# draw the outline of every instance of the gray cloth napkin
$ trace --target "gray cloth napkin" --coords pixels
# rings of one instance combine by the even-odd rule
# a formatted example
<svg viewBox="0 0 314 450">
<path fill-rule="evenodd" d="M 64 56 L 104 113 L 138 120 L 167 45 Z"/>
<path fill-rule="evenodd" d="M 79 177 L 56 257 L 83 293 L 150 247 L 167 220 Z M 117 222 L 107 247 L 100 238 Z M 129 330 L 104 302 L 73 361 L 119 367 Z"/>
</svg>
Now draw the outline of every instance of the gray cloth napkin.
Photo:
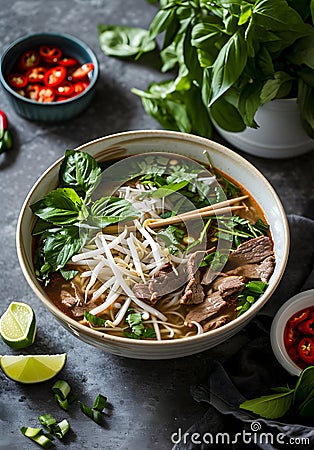
<svg viewBox="0 0 314 450">
<path fill-rule="evenodd" d="M 191 387 L 192 396 L 198 402 L 205 402 L 210 405 L 204 416 L 187 430 L 173 435 L 174 450 L 237 449 L 294 449 L 299 448 L 312 450 L 314 446 L 314 428 L 308 423 L 295 423 L 295 417 L 287 417 L 285 422 L 263 419 L 237 407 L 246 399 L 270 394 L 272 387 L 289 384 L 294 387 L 297 377 L 291 377 L 279 364 L 273 354 L 270 343 L 269 333 L 273 316 L 283 303 L 298 292 L 314 288 L 314 221 L 303 217 L 292 215 L 288 216 L 291 239 L 290 255 L 285 273 L 276 291 L 270 300 L 255 318 L 238 334 L 214 349 L 209 350 L 201 355 L 206 361 L 208 372 L 207 378 L 202 385 Z"/>
</svg>

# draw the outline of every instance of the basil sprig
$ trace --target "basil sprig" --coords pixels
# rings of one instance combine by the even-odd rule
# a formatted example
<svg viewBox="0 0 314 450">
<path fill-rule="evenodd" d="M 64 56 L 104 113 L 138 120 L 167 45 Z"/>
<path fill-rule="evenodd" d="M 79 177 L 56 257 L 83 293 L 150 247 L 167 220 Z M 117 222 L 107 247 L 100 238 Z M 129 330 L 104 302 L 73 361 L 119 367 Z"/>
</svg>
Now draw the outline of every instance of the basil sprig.
<svg viewBox="0 0 314 450">
<path fill-rule="evenodd" d="M 92 234 L 98 228 L 137 217 L 138 213 L 129 201 L 113 197 L 104 197 L 95 201 L 90 198 L 101 180 L 101 170 L 96 160 L 87 153 L 73 150 L 67 150 L 59 171 L 59 180 L 60 186 L 47 194 L 41 199 L 31 205 L 32 212 L 39 218 L 32 233 L 39 237 L 39 244 L 34 258 L 36 276 L 47 283 L 51 273 L 60 270 L 67 280 L 76 275 L 76 271 L 62 270 L 73 255 L 80 251 Z"/>
<path fill-rule="evenodd" d="M 299 377 L 294 389 L 285 386 L 272 389 L 277 393 L 270 395 L 268 395 L 246 401 L 240 404 L 240 408 L 248 410 L 262 417 L 269 419 L 274 419 L 282 417 L 289 412 L 297 413 L 295 414 L 306 419 L 314 419 L 314 366 L 310 366 L 303 370 Z"/>
<path fill-rule="evenodd" d="M 241 131 L 247 127 L 258 128 L 254 115 L 260 106 L 274 99 L 281 98 L 297 97 L 302 122 L 309 135 L 314 136 L 313 102 L 314 94 L 314 73 L 313 54 L 314 36 L 313 19 L 313 1 L 287 0 L 240 0 L 234 1 L 210 0 L 194 1 L 172 0 L 161 0 L 159 8 L 147 31 L 112 25 L 102 25 L 98 27 L 100 46 L 107 55 L 121 57 L 134 57 L 138 59 L 140 55 L 154 49 L 153 40 L 161 37 L 161 72 L 172 71 L 175 75 L 169 79 L 151 83 L 145 91 L 134 88 L 132 92 L 141 98 L 144 109 L 159 122 L 164 128 L 188 132 L 210 137 L 212 132 L 211 121 L 215 122 L 224 129 L 234 132 Z"/>
</svg>

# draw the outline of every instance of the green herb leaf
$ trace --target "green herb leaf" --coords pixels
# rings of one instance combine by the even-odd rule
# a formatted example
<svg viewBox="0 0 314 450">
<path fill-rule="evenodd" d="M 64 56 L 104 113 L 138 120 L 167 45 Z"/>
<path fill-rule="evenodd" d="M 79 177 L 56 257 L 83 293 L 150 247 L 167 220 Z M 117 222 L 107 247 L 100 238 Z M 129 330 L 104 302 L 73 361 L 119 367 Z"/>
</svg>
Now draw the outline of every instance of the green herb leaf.
<svg viewBox="0 0 314 450">
<path fill-rule="evenodd" d="M 296 384 L 294 392 L 293 401 L 294 406 L 297 410 L 300 415 L 307 416 L 310 411 L 310 405 L 313 405 L 314 397 L 314 366 L 310 366 L 302 371 Z M 312 418 L 314 415 L 314 411 L 312 408 Z"/>
<path fill-rule="evenodd" d="M 291 407 L 293 398 L 293 390 L 289 390 L 288 392 L 280 393 L 264 396 L 246 401 L 239 405 L 242 409 L 250 411 L 262 417 L 269 419 L 274 419 L 279 418 L 285 415 Z"/>
<path fill-rule="evenodd" d="M 104 327 L 106 323 L 106 320 L 103 319 L 86 311 L 84 313 L 84 318 L 93 325 L 97 327 Z"/>
<path fill-rule="evenodd" d="M 69 188 L 73 188 L 80 196 L 89 195 L 95 190 L 101 179 L 101 171 L 96 160 L 87 153 L 73 150 L 67 150 L 59 171 L 59 178 L 60 186 Z"/>
<path fill-rule="evenodd" d="M 44 244 L 42 250 L 42 252 L 45 264 L 39 269 L 41 274 L 45 276 L 47 275 L 47 269 L 50 272 L 56 271 L 64 267 L 71 257 L 75 254 L 82 248 L 86 241 L 88 236 L 87 232 L 78 228 L 78 227 L 71 226 L 71 227 L 61 229 L 57 232 L 51 231 L 46 232 L 44 236 Z"/>
<path fill-rule="evenodd" d="M 62 276 L 66 281 L 70 281 L 71 280 L 79 273 L 78 270 L 65 270 L 63 267 L 62 269 L 61 267 L 60 272 Z"/>
<path fill-rule="evenodd" d="M 114 25 L 98 25 L 99 40 L 101 48 L 105 54 L 109 56 L 124 57 L 131 57 L 141 53 L 149 52 L 155 49 L 156 45 L 155 41 L 150 36 L 147 30 L 140 28 L 136 28 Z"/>
<path fill-rule="evenodd" d="M 248 310 L 251 306 L 265 291 L 268 285 L 266 282 L 254 280 L 249 282 L 245 284 L 243 289 L 237 298 L 238 304 L 236 308 L 239 316 Z"/>
<path fill-rule="evenodd" d="M 185 232 L 176 226 L 172 225 L 170 225 L 165 228 L 157 232 L 157 238 L 158 238 L 162 239 L 165 243 L 171 254 L 173 254 L 177 253 L 179 249 L 183 250 L 183 247 L 181 243 L 181 241 L 185 233 Z"/>
<path fill-rule="evenodd" d="M 31 205 L 31 208 L 34 214 L 44 220 L 56 225 L 70 225 L 88 218 L 88 213 L 81 198 L 78 195 L 72 188 L 57 188 L 44 196 L 44 198 Z"/>
<path fill-rule="evenodd" d="M 127 337 L 135 339 L 146 338 L 153 338 L 157 337 L 155 332 L 152 328 L 146 327 L 144 325 L 142 321 L 142 317 L 141 313 L 134 313 L 132 309 L 130 309 L 129 312 L 128 316 L 126 317 L 126 321 L 129 325 L 131 329 L 131 332 L 127 331 L 129 330 L 124 330 L 124 335 Z"/>
<path fill-rule="evenodd" d="M 171 183 L 166 185 L 165 186 L 158 189 L 152 193 L 152 198 L 162 198 L 167 196 L 174 192 L 175 192 L 180 190 L 189 184 L 189 180 L 181 180 L 183 181 Z"/>
<path fill-rule="evenodd" d="M 135 209 L 131 203 L 127 200 L 115 197 L 104 197 L 94 202 L 91 208 L 91 217 L 92 223 L 101 228 L 105 227 L 111 224 L 129 220 L 134 219 L 139 216 L 140 213 Z"/>
<path fill-rule="evenodd" d="M 247 45 L 242 33 L 239 29 L 228 41 L 223 47 L 213 65 L 212 70 L 212 96 L 209 105 L 209 107 L 231 87 L 239 77 L 246 65 L 248 56 Z"/>
</svg>

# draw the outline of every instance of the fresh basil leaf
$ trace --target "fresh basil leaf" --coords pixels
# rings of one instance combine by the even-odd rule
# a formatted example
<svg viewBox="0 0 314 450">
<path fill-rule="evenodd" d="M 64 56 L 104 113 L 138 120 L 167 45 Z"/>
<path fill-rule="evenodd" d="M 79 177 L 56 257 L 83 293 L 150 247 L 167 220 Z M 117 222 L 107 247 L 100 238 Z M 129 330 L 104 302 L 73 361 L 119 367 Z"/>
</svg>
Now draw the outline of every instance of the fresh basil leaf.
<svg viewBox="0 0 314 450">
<path fill-rule="evenodd" d="M 54 272 L 64 267 L 66 263 L 70 260 L 70 258 L 80 250 L 86 242 L 88 235 L 86 231 L 73 226 L 59 230 L 58 232 L 51 232 L 49 231 L 45 233 L 44 240 L 43 252 L 46 263 L 50 264 Z"/>
<path fill-rule="evenodd" d="M 82 200 L 75 191 L 73 188 L 58 188 L 45 195 L 45 197 L 30 206 L 34 214 L 43 220 L 50 222 L 55 225 L 70 225 L 85 219 L 88 217 L 88 212 Z"/>
<path fill-rule="evenodd" d="M 262 83 L 257 81 L 246 85 L 241 92 L 239 98 L 239 103 L 238 108 L 239 112 L 243 119 L 245 125 L 257 129 L 258 125 L 255 121 L 255 115 L 257 110 L 261 104 L 260 95 L 262 87 Z"/>
<path fill-rule="evenodd" d="M 291 50 L 287 55 L 287 60 L 296 65 L 300 66 L 304 64 L 311 69 L 314 70 L 314 32 L 310 36 L 306 36 L 299 39 L 292 45 Z"/>
<path fill-rule="evenodd" d="M 274 74 L 274 79 L 270 79 L 266 81 L 261 91 L 260 97 L 262 105 L 276 98 L 284 98 L 288 96 L 291 90 L 292 86 L 293 77 L 285 72 L 279 71 Z"/>
<path fill-rule="evenodd" d="M 153 19 L 150 26 L 148 35 L 150 39 L 154 39 L 161 33 L 170 27 L 175 19 L 176 19 L 176 12 L 174 7 L 166 9 L 160 9 L 157 13 Z"/>
<path fill-rule="evenodd" d="M 248 54 L 246 41 L 243 36 L 242 30 L 239 30 L 235 33 L 234 33 L 220 51 L 212 67 L 212 96 L 209 105 L 210 106 L 230 88 L 240 76 L 247 62 Z"/>
<path fill-rule="evenodd" d="M 285 415 L 291 407 L 293 398 L 293 390 L 289 390 L 288 392 L 278 393 L 270 395 L 264 396 L 246 401 L 239 405 L 240 408 L 250 411 L 262 417 L 269 419 L 274 419 L 279 418 Z"/>
<path fill-rule="evenodd" d="M 262 74 L 262 79 L 273 78 L 275 74 L 275 72 L 274 65 L 272 57 L 269 51 L 266 46 L 262 45 L 259 52 L 256 55 L 256 63 L 257 67 Z"/>
<path fill-rule="evenodd" d="M 60 272 L 63 278 L 67 281 L 69 281 L 73 279 L 79 272 L 76 270 L 65 270 L 63 267 L 62 269 L 61 267 Z"/>
<path fill-rule="evenodd" d="M 245 125 L 242 118 L 239 113 L 237 109 L 230 103 L 226 101 L 222 96 L 214 102 L 210 108 L 210 115 L 214 122 L 220 127 L 226 130 L 233 132 L 239 132 L 245 130 Z"/>
<path fill-rule="evenodd" d="M 102 228 L 112 224 L 128 220 L 134 219 L 139 216 L 140 213 L 135 209 L 131 203 L 127 200 L 115 197 L 104 197 L 92 203 L 91 212 L 91 218 L 92 224 Z"/>
<path fill-rule="evenodd" d="M 114 25 L 98 25 L 99 40 L 102 51 L 109 56 L 124 57 L 131 57 L 136 55 L 139 53 L 144 53 L 152 51 L 155 49 L 156 45 L 155 41 L 149 36 L 149 32 L 145 29 Z"/>
<path fill-rule="evenodd" d="M 183 180 L 181 181 L 168 184 L 156 190 L 152 193 L 152 198 L 162 198 L 167 196 L 174 192 L 178 191 L 183 188 L 189 184 L 189 180 Z"/>
<path fill-rule="evenodd" d="M 181 241 L 184 235 L 184 231 L 177 227 L 172 225 L 170 225 L 165 228 L 157 232 L 157 238 L 158 238 L 162 239 L 165 243 L 171 254 L 173 254 L 177 253 L 179 249 L 182 250 L 182 248 Z"/>
<path fill-rule="evenodd" d="M 308 399 L 313 397 L 314 393 L 314 366 L 309 366 L 301 372 L 301 373 L 295 386 L 294 394 L 293 399 L 294 406 L 297 408 L 301 408 L 304 403 Z"/>
<path fill-rule="evenodd" d="M 67 150 L 59 171 L 59 178 L 60 186 L 74 189 L 80 196 L 86 195 L 90 196 L 93 191 L 95 190 L 101 179 L 101 171 L 96 160 L 92 156 L 85 152 L 71 150 Z"/>
<path fill-rule="evenodd" d="M 302 124 L 305 130 L 310 137 L 314 139 L 314 89 L 305 83 L 302 78 L 299 78 L 298 83 L 298 105 Z"/>
<path fill-rule="evenodd" d="M 84 318 L 93 325 L 97 327 L 104 327 L 106 323 L 106 320 L 101 318 L 86 311 L 84 313 Z"/>
</svg>

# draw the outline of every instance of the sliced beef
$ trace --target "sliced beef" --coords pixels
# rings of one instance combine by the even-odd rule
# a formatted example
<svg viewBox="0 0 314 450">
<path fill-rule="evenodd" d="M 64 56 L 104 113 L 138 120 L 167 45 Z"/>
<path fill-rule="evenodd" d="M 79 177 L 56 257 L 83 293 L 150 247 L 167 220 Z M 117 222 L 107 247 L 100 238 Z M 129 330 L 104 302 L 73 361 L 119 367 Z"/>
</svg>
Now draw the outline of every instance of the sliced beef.
<svg viewBox="0 0 314 450">
<path fill-rule="evenodd" d="M 205 296 L 203 288 L 201 284 L 201 276 L 199 268 L 200 264 L 204 258 L 205 252 L 203 251 L 197 251 L 191 254 L 187 262 L 186 269 L 185 268 L 187 279 L 188 281 L 183 295 L 180 301 L 183 304 L 198 304 L 203 302 Z"/>
<path fill-rule="evenodd" d="M 226 272 L 232 270 L 237 267 L 243 265 L 248 264 L 259 263 L 268 257 L 273 255 L 273 247 L 272 242 L 270 238 L 266 236 L 261 236 L 247 241 L 239 245 L 239 247 L 231 253 L 228 259 L 225 269 Z"/>
<path fill-rule="evenodd" d="M 203 302 L 197 305 L 191 307 L 191 308 L 187 314 L 185 320 L 187 324 L 192 321 L 201 322 L 205 320 L 214 315 L 220 311 L 227 305 L 226 301 L 222 298 L 221 294 L 217 291 L 207 296 Z"/>
<path fill-rule="evenodd" d="M 214 318 L 211 319 L 205 322 L 203 326 L 203 331 L 206 332 L 221 327 L 221 326 L 226 324 L 229 320 L 230 319 L 228 315 L 224 315 Z"/>
<path fill-rule="evenodd" d="M 265 282 L 267 282 L 272 274 L 274 270 L 275 264 L 275 259 L 272 255 L 263 260 L 260 264 L 245 264 L 227 272 L 226 275 L 237 275 L 242 276 L 249 279 L 260 279 Z"/>
<path fill-rule="evenodd" d="M 157 273 L 153 275 L 151 280 L 146 283 L 138 283 L 133 286 L 133 292 L 138 299 L 142 300 L 151 305 L 155 305 L 160 299 L 164 297 L 168 294 L 172 293 L 179 289 L 185 281 L 185 275 L 178 275 L 174 272 L 170 263 L 168 263 L 161 267 L 161 268 Z"/>
<path fill-rule="evenodd" d="M 69 286 L 67 285 L 63 287 L 62 288 L 60 294 L 60 300 L 63 305 L 69 308 L 73 308 L 76 305 L 82 305 L 84 301 L 81 293 L 79 288 L 75 282 L 71 281 Z"/>
<path fill-rule="evenodd" d="M 233 275 L 229 276 L 225 275 L 226 276 L 221 276 L 216 279 L 212 284 L 212 289 L 215 291 L 219 291 L 219 292 L 223 298 L 224 298 L 229 296 L 240 292 L 244 286 L 243 278 L 241 276 L 237 276 Z"/>
</svg>

